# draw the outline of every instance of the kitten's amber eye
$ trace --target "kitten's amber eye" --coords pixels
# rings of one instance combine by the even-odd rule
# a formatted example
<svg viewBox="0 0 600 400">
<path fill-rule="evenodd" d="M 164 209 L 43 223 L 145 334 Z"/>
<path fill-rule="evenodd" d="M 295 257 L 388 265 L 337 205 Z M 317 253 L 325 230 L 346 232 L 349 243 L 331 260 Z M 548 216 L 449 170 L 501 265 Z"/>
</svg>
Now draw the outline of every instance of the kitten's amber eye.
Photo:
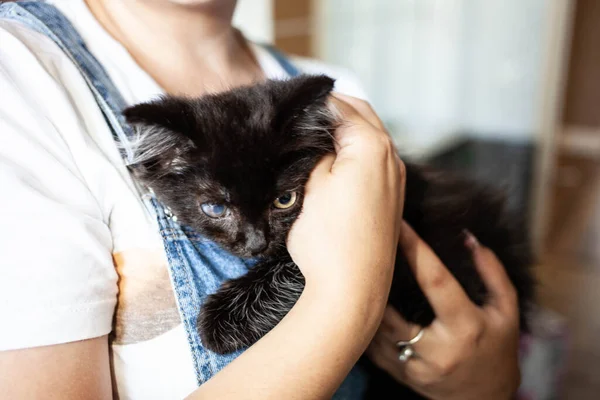
<svg viewBox="0 0 600 400">
<path fill-rule="evenodd" d="M 286 209 L 291 207 L 296 202 L 297 196 L 296 192 L 287 192 L 281 196 L 276 199 L 273 203 L 276 208 L 281 209 Z"/>
<path fill-rule="evenodd" d="M 207 203 L 202 203 L 201 206 L 202 211 L 208 216 L 212 218 L 219 218 L 225 215 L 227 209 L 228 208 L 221 204 Z"/>
</svg>

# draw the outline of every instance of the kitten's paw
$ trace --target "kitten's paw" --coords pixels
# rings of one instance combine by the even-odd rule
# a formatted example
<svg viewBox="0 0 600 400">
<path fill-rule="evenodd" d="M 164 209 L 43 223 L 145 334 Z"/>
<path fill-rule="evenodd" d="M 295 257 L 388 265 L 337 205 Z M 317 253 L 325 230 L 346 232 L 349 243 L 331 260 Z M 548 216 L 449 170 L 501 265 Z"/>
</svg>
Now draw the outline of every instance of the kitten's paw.
<svg viewBox="0 0 600 400">
<path fill-rule="evenodd" d="M 230 293 L 221 290 L 214 294 L 209 296 L 202 307 L 198 318 L 197 325 L 203 346 L 212 351 L 219 354 L 228 354 L 248 347 L 256 341 L 250 336 L 245 328 L 245 324 L 240 314 L 235 311 L 236 305 L 235 298 L 231 298 Z"/>
<path fill-rule="evenodd" d="M 263 263 L 255 266 L 245 275 L 236 279 L 225 282 L 216 293 L 208 296 L 202 307 L 198 320 L 198 328 L 204 346 L 217 353 L 224 354 L 247 348 L 252 345 L 277 325 L 294 305 L 302 292 L 304 285 L 303 277 L 292 261 L 285 263 L 276 261 L 269 263 Z"/>
</svg>

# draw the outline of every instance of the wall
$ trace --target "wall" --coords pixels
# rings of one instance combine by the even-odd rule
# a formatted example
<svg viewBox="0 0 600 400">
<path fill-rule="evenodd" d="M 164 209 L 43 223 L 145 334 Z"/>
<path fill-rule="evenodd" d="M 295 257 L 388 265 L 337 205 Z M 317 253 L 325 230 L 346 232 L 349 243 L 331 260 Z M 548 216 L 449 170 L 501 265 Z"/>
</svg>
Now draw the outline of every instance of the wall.
<svg viewBox="0 0 600 400">
<path fill-rule="evenodd" d="M 307 57 L 312 56 L 313 33 L 311 20 L 314 13 L 312 7 L 313 3 L 312 0 L 274 0 L 275 45 L 287 53 Z"/>
<path fill-rule="evenodd" d="M 348 67 L 356 72 L 366 87 L 372 102 L 402 147 L 417 155 L 427 155 L 465 135 L 499 138 L 513 140 L 530 140 L 535 133 L 540 89 L 539 71 L 541 67 L 543 38 L 547 0 L 374 0 L 368 1 L 314 0 L 317 7 L 319 37 L 318 56 L 330 62 Z"/>
<path fill-rule="evenodd" d="M 566 95 L 565 110 L 563 118 L 563 122 L 566 126 L 582 128 L 595 135 L 600 134 L 600 114 L 597 109 L 600 102 L 600 50 L 600 0 L 578 0 L 576 6 L 574 28 L 570 57 Z"/>
<path fill-rule="evenodd" d="M 359 1 L 333 0 L 315 1 L 318 7 L 317 33 L 321 40 L 317 47 L 317 55 L 327 61 L 347 67 L 356 73 L 369 94 L 372 103 L 403 149 L 410 149 L 411 153 L 420 154 L 454 135 L 458 126 L 458 89 L 459 53 L 455 50 L 461 34 L 461 0 L 446 0 L 442 2 L 433 0 Z"/>
<path fill-rule="evenodd" d="M 477 136 L 500 138 L 514 140 L 531 140 L 536 129 L 543 56 L 544 25 L 546 21 L 546 10 L 549 6 L 548 0 L 494 0 L 490 1 L 466 0 L 464 6 L 466 32 L 464 38 L 463 61 L 462 128 L 468 132 Z"/>
<path fill-rule="evenodd" d="M 273 43 L 274 34 L 273 11 L 273 0 L 238 0 L 233 20 L 233 24 L 241 30 L 249 39 L 259 42 Z"/>
</svg>

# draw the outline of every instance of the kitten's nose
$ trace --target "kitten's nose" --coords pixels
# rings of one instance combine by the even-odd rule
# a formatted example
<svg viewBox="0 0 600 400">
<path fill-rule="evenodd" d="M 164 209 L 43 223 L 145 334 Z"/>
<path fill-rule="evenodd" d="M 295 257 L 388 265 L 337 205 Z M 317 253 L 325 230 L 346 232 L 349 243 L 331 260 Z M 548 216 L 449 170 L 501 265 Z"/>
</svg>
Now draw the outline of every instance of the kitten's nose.
<svg viewBox="0 0 600 400">
<path fill-rule="evenodd" d="M 249 229 L 246 234 L 246 245 L 249 252 L 254 256 L 255 256 L 261 253 L 267 248 L 268 244 L 266 239 L 265 234 L 262 230 L 256 229 Z"/>
</svg>

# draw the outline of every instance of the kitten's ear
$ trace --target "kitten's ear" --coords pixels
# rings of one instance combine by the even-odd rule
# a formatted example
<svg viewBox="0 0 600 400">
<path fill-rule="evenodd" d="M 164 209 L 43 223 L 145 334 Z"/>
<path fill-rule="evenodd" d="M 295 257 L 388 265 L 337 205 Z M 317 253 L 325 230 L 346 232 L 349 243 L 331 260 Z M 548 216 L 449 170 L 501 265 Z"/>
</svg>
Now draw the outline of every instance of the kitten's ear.
<svg viewBox="0 0 600 400">
<path fill-rule="evenodd" d="M 127 121 L 134 130 L 135 136 L 128 144 L 133 151 L 133 159 L 129 161 L 129 166 L 141 179 L 150 180 L 155 179 L 168 173 L 177 173 L 187 168 L 191 164 L 187 156 L 197 148 L 197 143 L 190 138 L 194 133 L 195 122 L 192 108 L 188 100 L 171 97 L 167 97 L 155 101 L 139 104 L 125 109 L 123 113 Z"/>
<path fill-rule="evenodd" d="M 296 140 L 289 141 L 287 151 L 293 152 L 301 150 L 315 155 L 329 153 L 334 151 L 334 140 L 333 131 L 336 124 L 336 117 L 327 106 L 328 97 L 334 87 L 334 80 L 324 75 L 313 76 L 306 75 L 297 77 L 283 83 L 285 90 L 284 97 L 279 99 L 277 114 L 273 124 L 276 131 L 294 137 Z"/>
<path fill-rule="evenodd" d="M 302 75 L 285 82 L 289 85 L 289 90 L 286 96 L 282 100 L 280 106 L 280 111 L 291 116 L 297 115 L 300 112 L 308 111 L 313 108 L 317 109 L 325 106 L 328 95 L 332 92 L 335 80 L 325 75 Z"/>
<path fill-rule="evenodd" d="M 151 126 L 160 126 L 169 130 L 186 136 L 194 127 L 194 120 L 193 108 L 188 99 L 173 97 L 162 97 L 161 99 L 145 103 L 141 103 L 125 109 L 123 113 L 128 123 L 134 126 L 144 125 Z"/>
</svg>

